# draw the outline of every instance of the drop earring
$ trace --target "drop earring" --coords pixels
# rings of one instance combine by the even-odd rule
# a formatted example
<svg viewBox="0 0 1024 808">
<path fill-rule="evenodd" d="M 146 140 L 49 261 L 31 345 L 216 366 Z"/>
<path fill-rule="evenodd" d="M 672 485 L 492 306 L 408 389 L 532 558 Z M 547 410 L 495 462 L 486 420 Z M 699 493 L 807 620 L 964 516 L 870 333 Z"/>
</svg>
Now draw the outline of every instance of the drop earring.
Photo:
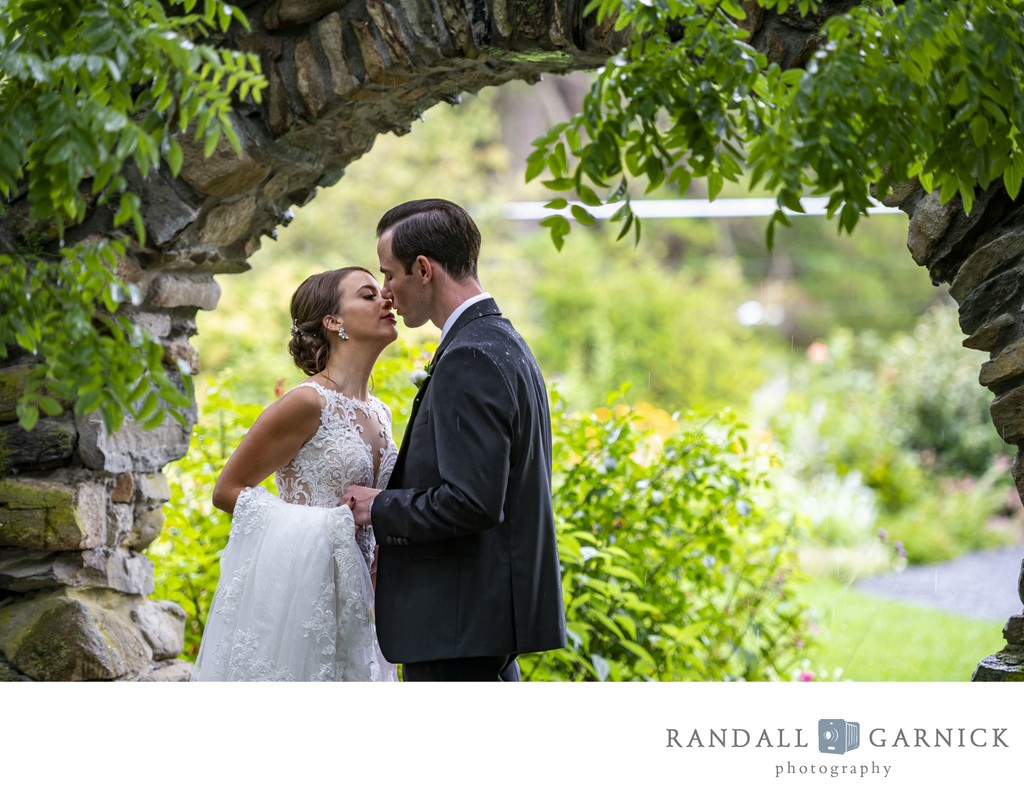
<svg viewBox="0 0 1024 808">
<path fill-rule="evenodd" d="M 337 332 L 337 336 L 342 340 L 348 340 L 349 338 L 343 327 L 344 326 L 340 326 Z"/>
</svg>

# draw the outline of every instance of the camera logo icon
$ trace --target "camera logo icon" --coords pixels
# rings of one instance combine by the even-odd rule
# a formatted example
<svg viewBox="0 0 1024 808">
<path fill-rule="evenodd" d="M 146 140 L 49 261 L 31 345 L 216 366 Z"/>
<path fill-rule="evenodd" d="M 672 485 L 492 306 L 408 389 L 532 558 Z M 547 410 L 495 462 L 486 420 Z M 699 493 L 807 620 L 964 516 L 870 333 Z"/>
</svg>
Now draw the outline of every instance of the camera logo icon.
<svg viewBox="0 0 1024 808">
<path fill-rule="evenodd" d="M 850 722 L 840 719 L 819 719 L 818 728 L 819 752 L 830 754 L 843 754 L 859 747 L 860 724 L 856 722 Z"/>
</svg>

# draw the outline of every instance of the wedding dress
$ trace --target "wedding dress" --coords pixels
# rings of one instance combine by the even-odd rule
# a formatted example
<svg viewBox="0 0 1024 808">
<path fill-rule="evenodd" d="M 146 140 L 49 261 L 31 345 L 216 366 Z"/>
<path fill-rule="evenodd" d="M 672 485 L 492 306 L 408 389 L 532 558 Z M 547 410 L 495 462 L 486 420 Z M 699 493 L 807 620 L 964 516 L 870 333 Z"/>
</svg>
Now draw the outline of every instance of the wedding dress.
<svg viewBox="0 0 1024 808">
<path fill-rule="evenodd" d="M 221 573 L 192 674 L 192 681 L 397 681 L 396 668 L 381 656 L 373 622 L 370 572 L 376 547 L 371 527 L 356 528 L 350 509 L 339 501 L 349 483 L 384 488 L 394 467 L 398 453 L 390 432 L 390 417 L 384 404 L 374 397 L 364 403 L 310 381 L 305 383 L 318 391 L 323 401 L 320 427 L 289 463 L 275 473 L 278 497 L 261 487 L 243 489 L 236 503 L 229 540 L 221 558 Z M 384 441 L 375 465 L 373 447 L 363 437 L 371 428 Z"/>
</svg>

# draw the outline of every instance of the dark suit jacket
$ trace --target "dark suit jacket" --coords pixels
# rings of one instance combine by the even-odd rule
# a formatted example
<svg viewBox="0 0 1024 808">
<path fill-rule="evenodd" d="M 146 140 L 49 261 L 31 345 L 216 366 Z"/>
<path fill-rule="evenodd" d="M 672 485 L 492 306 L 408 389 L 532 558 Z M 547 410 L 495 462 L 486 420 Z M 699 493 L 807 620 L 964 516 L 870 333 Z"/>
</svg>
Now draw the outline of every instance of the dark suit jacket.
<svg viewBox="0 0 1024 808">
<path fill-rule="evenodd" d="M 416 662 L 476 656 L 497 656 L 546 650 L 565 645 L 565 626 L 551 493 L 551 430 L 547 396 L 542 376 L 526 343 L 489 298 L 473 305 L 462 314 L 437 349 L 431 375 L 417 395 L 389 487 L 373 501 L 371 520 L 379 548 L 375 620 L 384 657 L 395 662 Z"/>
</svg>

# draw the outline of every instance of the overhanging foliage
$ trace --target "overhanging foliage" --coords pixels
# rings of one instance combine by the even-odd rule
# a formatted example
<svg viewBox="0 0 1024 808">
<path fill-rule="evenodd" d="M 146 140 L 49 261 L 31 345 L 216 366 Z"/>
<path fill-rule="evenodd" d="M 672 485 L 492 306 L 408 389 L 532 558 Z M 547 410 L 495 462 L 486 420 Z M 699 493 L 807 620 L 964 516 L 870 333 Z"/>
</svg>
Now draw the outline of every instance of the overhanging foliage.
<svg viewBox="0 0 1024 808">
<path fill-rule="evenodd" d="M 41 412 L 55 416 L 71 401 L 78 416 L 100 409 L 107 431 L 115 431 L 128 413 L 144 427 L 159 424 L 168 410 L 180 420 L 191 399 L 189 375 L 165 366 L 161 344 L 116 311 L 123 301 L 135 299 L 140 292 L 118 276 L 117 265 L 132 244 L 131 224 L 138 243 L 146 243 L 140 198 L 129 188 L 128 167 L 144 177 L 164 164 L 175 175 L 184 163 L 180 140 L 190 129 L 209 155 L 223 136 L 238 150 L 238 140 L 229 118 L 233 95 L 257 99 L 265 84 L 256 57 L 193 42 L 245 18 L 240 11 L 217 0 L 204 0 L 201 13 L 195 0 L 173 0 L 184 14 L 170 17 L 160 0 L 83 0 L 55 3 L 44 0 L 0 0 L 0 333 L 0 360 L 8 355 L 8 346 L 17 346 L 36 362 L 17 407 L 21 427 L 32 430 Z M 68 230 L 102 209 L 109 209 L 116 238 L 64 239 Z"/>
<path fill-rule="evenodd" d="M 828 195 L 828 212 L 849 232 L 870 207 L 869 186 L 879 198 L 897 184 L 916 179 L 928 193 L 937 189 L 944 204 L 958 195 L 968 213 L 977 190 L 1002 180 L 1009 195 L 1016 199 L 1024 173 L 1024 30 L 1020 24 L 1024 2 L 968 0 L 956 3 L 869 1 L 825 21 L 820 47 L 805 65 L 785 70 L 748 42 L 747 13 L 758 7 L 782 13 L 795 6 L 805 15 L 826 4 L 810 0 L 765 0 L 741 4 L 732 0 L 592 0 L 587 9 L 635 32 L 630 44 L 599 72 L 579 114 L 536 141 L 527 169 L 528 180 L 549 173 L 543 184 L 558 195 L 548 206 L 586 225 L 594 221 L 586 206 L 623 202 L 612 218 L 622 222 L 621 236 L 640 233 L 640 222 L 629 205 L 639 185 L 646 194 L 667 185 L 675 195 L 685 193 L 694 177 L 704 180 L 711 200 L 720 194 L 725 183 L 746 180 L 775 194 L 779 206 L 767 229 L 770 244 L 776 224 L 787 224 L 787 211 L 801 211 L 801 194 Z M 570 218 L 557 213 L 543 221 L 559 249 L 571 228 Z"/>
</svg>

